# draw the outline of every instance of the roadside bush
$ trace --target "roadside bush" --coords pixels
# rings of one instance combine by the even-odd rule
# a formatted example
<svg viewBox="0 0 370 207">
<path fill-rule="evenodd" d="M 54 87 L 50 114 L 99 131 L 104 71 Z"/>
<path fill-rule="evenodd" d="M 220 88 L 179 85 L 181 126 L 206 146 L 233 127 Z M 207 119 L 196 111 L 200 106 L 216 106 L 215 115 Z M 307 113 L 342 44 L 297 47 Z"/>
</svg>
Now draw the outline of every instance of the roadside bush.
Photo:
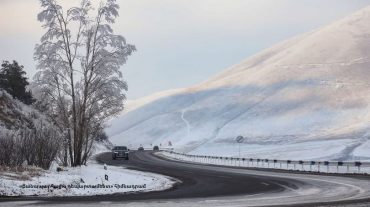
<svg viewBox="0 0 370 207">
<path fill-rule="evenodd" d="M 59 136 L 56 130 L 51 127 L 47 127 L 41 122 L 32 129 L 24 128 L 16 132 L 8 132 L 0 135 L 0 165 L 13 166 L 19 166 L 25 164 L 29 165 L 33 165 L 44 169 L 48 169 L 55 158 L 59 150 Z"/>
</svg>

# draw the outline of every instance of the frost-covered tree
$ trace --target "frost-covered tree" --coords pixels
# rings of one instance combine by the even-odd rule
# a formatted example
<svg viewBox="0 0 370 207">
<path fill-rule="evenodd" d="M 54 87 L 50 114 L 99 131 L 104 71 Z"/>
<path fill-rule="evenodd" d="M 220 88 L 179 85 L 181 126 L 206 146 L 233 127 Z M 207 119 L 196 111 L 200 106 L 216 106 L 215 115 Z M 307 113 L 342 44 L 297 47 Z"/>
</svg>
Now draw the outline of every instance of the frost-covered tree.
<svg viewBox="0 0 370 207">
<path fill-rule="evenodd" d="M 64 149 L 64 162 L 76 166 L 84 164 L 90 154 L 90 150 L 94 140 L 102 130 L 104 123 L 108 118 L 117 114 L 123 109 L 123 103 L 125 99 L 125 91 L 127 91 L 127 85 L 122 76 L 120 68 L 135 49 L 133 45 L 127 44 L 123 36 L 114 34 L 111 27 L 118 15 L 119 6 L 115 0 L 103 0 L 95 10 L 91 0 L 81 0 L 80 5 L 66 10 L 55 0 L 40 0 L 43 9 L 38 15 L 38 20 L 43 23 L 43 28 L 47 30 L 41 38 L 41 43 L 36 45 L 34 57 L 38 62 L 38 72 L 35 76 L 35 80 L 42 93 L 44 99 L 47 103 L 50 116 L 65 136 Z"/>
</svg>

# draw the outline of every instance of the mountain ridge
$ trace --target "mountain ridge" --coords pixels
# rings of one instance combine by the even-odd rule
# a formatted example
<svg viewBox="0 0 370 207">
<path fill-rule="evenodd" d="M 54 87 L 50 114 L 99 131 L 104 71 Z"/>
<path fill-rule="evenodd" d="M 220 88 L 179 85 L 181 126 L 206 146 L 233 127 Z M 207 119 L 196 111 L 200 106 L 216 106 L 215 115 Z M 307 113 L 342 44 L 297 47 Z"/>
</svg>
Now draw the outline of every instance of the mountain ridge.
<svg viewBox="0 0 370 207">
<path fill-rule="evenodd" d="M 277 44 L 233 66 L 203 82 L 192 87 L 165 92 L 157 97 L 152 97 L 139 106 L 112 121 L 108 133 L 113 143 L 121 144 L 128 143 L 132 146 L 172 143 L 177 150 L 195 153 L 215 154 L 223 147 L 226 155 L 235 155 L 235 136 L 242 135 L 246 138 L 246 142 L 242 147 L 242 154 L 246 156 L 264 156 L 268 150 L 276 158 L 299 154 L 301 148 L 307 149 L 310 155 L 306 158 L 355 159 L 370 159 L 370 154 L 365 151 L 370 145 L 367 134 L 370 129 L 370 92 L 369 88 L 370 72 L 370 43 L 370 17 L 370 6 L 342 19 L 305 34 L 297 36 Z M 328 144 L 332 144 L 332 149 L 326 151 L 322 148 Z M 292 152 L 282 153 L 286 148 L 291 148 Z M 309 150 L 321 152 L 313 154 Z"/>
</svg>

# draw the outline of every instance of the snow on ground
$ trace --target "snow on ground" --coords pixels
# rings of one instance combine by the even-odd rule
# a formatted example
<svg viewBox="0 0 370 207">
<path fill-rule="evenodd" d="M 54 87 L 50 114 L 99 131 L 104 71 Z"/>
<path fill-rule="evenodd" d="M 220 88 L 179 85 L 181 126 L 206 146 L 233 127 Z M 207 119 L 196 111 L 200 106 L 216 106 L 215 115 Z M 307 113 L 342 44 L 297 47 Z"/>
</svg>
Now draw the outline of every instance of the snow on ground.
<svg viewBox="0 0 370 207">
<path fill-rule="evenodd" d="M 328 160 L 333 160 L 337 157 L 333 157 L 337 152 L 341 152 L 345 150 L 347 146 L 349 146 L 356 141 L 352 139 L 344 139 L 342 140 L 323 140 L 307 142 L 302 142 L 287 144 L 285 143 L 281 145 L 277 143 L 265 144 L 240 144 L 240 156 L 248 158 L 273 159 L 291 159 L 312 160 L 323 161 Z M 211 143 L 213 144 L 204 145 L 191 152 L 191 154 L 200 155 L 204 155 L 208 156 L 212 155 L 223 156 L 231 156 L 238 157 L 239 153 L 239 144 L 235 143 L 232 144 L 228 143 Z"/>
<path fill-rule="evenodd" d="M 355 157 L 359 157 L 367 160 L 370 161 L 370 155 L 369 157 L 370 151 L 370 141 L 366 141 L 365 143 L 358 147 L 354 150 L 353 154 Z"/>
<path fill-rule="evenodd" d="M 75 196 L 96 195 L 118 193 L 156 191 L 170 188 L 176 182 L 170 178 L 156 174 L 129 170 L 122 167 L 108 166 L 106 171 L 103 165 L 91 162 L 87 166 L 75 167 L 69 167 L 64 170 L 66 171 L 56 172 L 55 170 L 41 171 L 41 175 L 33 177 L 29 180 L 14 179 L 15 174 L 11 172 L 0 174 L 0 196 Z M 105 175 L 108 175 L 108 180 L 105 180 Z"/>
<path fill-rule="evenodd" d="M 129 109 L 118 118 L 111 121 L 107 133 L 113 144 L 136 147 L 141 146 L 164 145 L 170 141 L 177 151 L 202 154 L 236 154 L 232 149 L 236 137 L 242 134 L 246 139 L 242 147 L 242 154 L 255 157 L 295 158 L 299 159 L 370 160 L 370 150 L 368 142 L 370 138 L 370 60 L 369 56 L 370 46 L 370 6 L 351 15 L 326 26 L 280 43 L 255 55 L 200 84 L 187 88 L 160 93 L 131 102 Z"/>
</svg>

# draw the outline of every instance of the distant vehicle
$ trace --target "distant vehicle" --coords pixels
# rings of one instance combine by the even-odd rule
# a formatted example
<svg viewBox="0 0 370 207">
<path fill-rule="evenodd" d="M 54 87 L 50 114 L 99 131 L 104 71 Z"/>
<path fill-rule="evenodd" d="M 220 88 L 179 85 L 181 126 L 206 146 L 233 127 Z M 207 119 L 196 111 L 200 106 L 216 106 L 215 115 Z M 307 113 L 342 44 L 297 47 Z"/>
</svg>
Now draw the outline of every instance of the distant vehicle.
<svg viewBox="0 0 370 207">
<path fill-rule="evenodd" d="M 115 146 L 112 150 L 112 159 L 114 160 L 118 158 L 123 158 L 127 160 L 129 159 L 129 149 L 125 146 Z"/>
<path fill-rule="evenodd" d="M 144 148 L 142 146 L 138 148 L 138 151 L 144 151 Z"/>
<path fill-rule="evenodd" d="M 159 151 L 159 147 L 158 146 L 154 146 L 153 149 L 155 151 Z"/>
</svg>

